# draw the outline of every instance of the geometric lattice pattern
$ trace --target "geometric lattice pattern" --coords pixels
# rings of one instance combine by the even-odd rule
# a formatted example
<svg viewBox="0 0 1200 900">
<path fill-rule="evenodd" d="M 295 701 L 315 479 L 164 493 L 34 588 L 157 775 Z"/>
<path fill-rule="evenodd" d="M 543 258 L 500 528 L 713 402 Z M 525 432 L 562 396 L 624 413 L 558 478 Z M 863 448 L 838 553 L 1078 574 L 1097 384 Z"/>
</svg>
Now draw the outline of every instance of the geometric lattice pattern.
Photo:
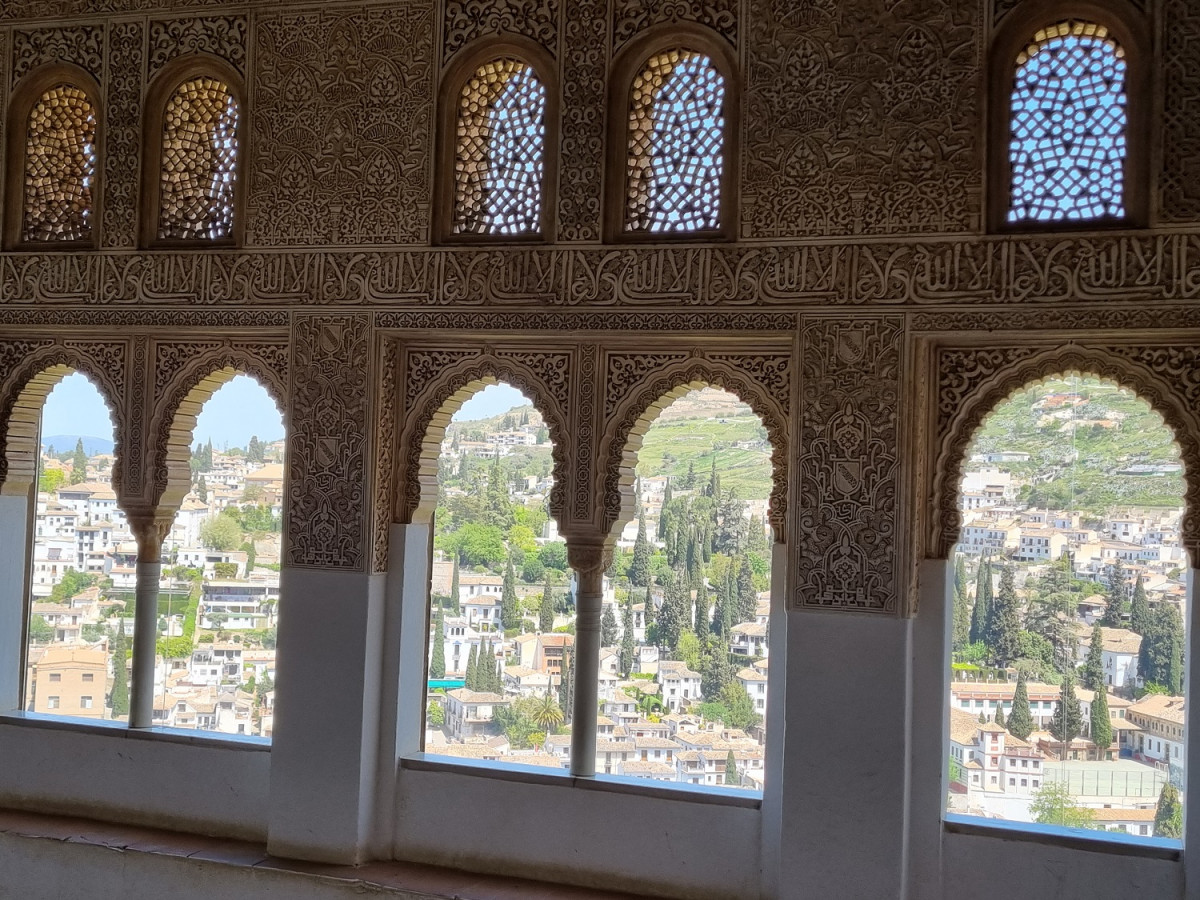
<svg viewBox="0 0 1200 900">
<path fill-rule="evenodd" d="M 237 154 L 238 104 L 228 87 L 220 81 L 209 77 L 197 77 L 181 84 L 166 103 L 163 122 L 158 238 L 167 239 L 221 239 L 232 235 Z"/>
<path fill-rule="evenodd" d="M 28 122 L 25 155 L 22 239 L 26 241 L 81 241 L 91 237 L 93 210 L 93 194 L 96 172 L 96 114 L 91 102 L 82 90 L 66 83 L 47 90 L 33 106 Z"/>
<path fill-rule="evenodd" d="M 520 60 L 500 58 L 481 65 L 463 87 L 460 97 L 456 131 L 454 233 L 483 234 L 535 234 L 541 227 L 545 142 L 545 89 L 532 68 Z"/>
<path fill-rule="evenodd" d="M 1010 158 L 1012 174 L 1010 221 L 1046 221 L 1081 220 L 1123 216 L 1123 172 L 1126 149 L 1125 53 L 1100 25 L 1069 20 L 1039 31 L 1029 46 L 1018 56 L 1012 103 Z"/>
<path fill-rule="evenodd" d="M 725 88 L 723 77 L 707 56 L 683 49 L 676 49 L 653 55 L 633 82 L 629 120 L 625 230 L 662 233 L 716 229 L 720 223 L 720 190 L 723 161 L 724 102 Z"/>
</svg>

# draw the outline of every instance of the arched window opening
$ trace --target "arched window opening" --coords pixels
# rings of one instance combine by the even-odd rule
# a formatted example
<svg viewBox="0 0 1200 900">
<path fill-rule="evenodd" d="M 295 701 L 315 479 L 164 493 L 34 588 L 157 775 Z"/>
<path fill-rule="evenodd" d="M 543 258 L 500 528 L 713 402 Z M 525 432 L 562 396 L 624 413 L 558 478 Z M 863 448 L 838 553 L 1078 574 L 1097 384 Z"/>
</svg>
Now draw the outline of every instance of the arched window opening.
<svg viewBox="0 0 1200 900">
<path fill-rule="evenodd" d="M 1182 467 L 1173 434 L 1156 412 L 1132 392 L 1100 378 L 1079 375 L 1048 378 L 1017 392 L 997 406 L 973 438 L 958 499 L 964 523 L 953 559 L 948 813 L 1180 839 L 1184 780 L 1186 570 L 1189 564 L 1181 542 L 1184 488 Z"/>
<path fill-rule="evenodd" d="M 569 767 L 569 724 L 571 719 L 570 662 L 574 639 L 574 617 L 565 543 L 560 539 L 548 506 L 553 480 L 553 450 L 547 423 L 534 404 L 511 385 L 500 383 L 483 387 L 458 409 L 446 428 L 438 463 L 438 502 L 434 522 L 434 558 L 431 581 L 425 745 L 426 753 L 563 769 Z"/>
<path fill-rule="evenodd" d="M 546 91 L 533 68 L 517 58 L 499 58 L 484 63 L 468 78 L 459 95 L 456 127 L 455 180 L 453 233 L 460 234 L 506 235 L 537 233 L 541 229 L 545 164 L 546 112 Z"/>
<path fill-rule="evenodd" d="M 724 78 L 709 56 L 687 49 L 678 48 L 654 54 L 635 77 L 630 95 L 624 231 L 633 232 L 668 233 L 712 230 L 720 227 L 725 121 L 724 105 L 726 89 Z"/>
<path fill-rule="evenodd" d="M 771 450 L 763 423 L 749 407 L 724 390 L 706 388 L 679 392 L 642 434 L 636 473 L 636 518 L 626 524 L 604 582 L 599 697 L 603 704 L 599 723 L 597 772 L 707 787 L 727 786 L 762 791 L 764 775 L 770 596 L 771 534 L 766 513 L 772 486 Z"/>
<path fill-rule="evenodd" d="M 254 378 L 237 374 L 213 392 L 194 421 L 190 459 L 191 487 L 177 512 L 164 544 L 158 650 L 163 669 L 160 689 L 156 691 L 153 713 L 154 725 L 270 738 L 273 730 L 274 688 L 282 535 L 285 435 L 283 420 L 274 400 Z"/>
<path fill-rule="evenodd" d="M 25 709 L 50 715 L 127 721 L 129 713 L 129 657 L 133 636 L 132 559 L 136 557 L 136 545 L 111 483 L 115 463 L 113 423 L 101 394 L 85 376 L 71 372 L 56 385 L 45 400 L 41 415 L 37 498 L 30 577 Z"/>
<path fill-rule="evenodd" d="M 1011 188 L 1008 222 L 1050 222 L 1119 218 L 1125 216 L 1124 187 L 1127 125 L 1125 52 L 1103 25 L 1071 20 L 1039 30 L 1017 57 L 1011 101 L 1011 137 L 1009 147 Z"/>
<path fill-rule="evenodd" d="M 47 89 L 32 106 L 26 128 L 23 200 L 20 236 L 26 242 L 85 242 L 91 238 L 94 214 L 94 192 L 97 161 L 96 141 L 97 115 L 89 95 L 79 87 L 64 82 Z"/>
<path fill-rule="evenodd" d="M 217 78 L 202 76 L 185 80 L 170 96 L 163 111 L 157 238 L 177 240 L 217 240 L 231 237 L 233 233 L 235 188 L 237 174 L 239 109 L 238 101 L 229 86 Z"/>
</svg>

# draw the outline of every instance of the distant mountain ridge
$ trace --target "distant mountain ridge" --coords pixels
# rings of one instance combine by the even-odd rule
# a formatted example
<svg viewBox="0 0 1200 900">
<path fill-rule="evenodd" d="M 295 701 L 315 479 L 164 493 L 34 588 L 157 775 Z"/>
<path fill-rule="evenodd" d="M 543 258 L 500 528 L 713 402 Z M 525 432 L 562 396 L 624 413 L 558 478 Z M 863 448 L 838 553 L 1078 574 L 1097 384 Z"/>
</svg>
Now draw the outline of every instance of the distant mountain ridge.
<svg viewBox="0 0 1200 900">
<path fill-rule="evenodd" d="M 110 440 L 86 435 L 75 435 L 60 435 L 46 436 L 42 438 L 42 447 L 43 451 L 52 446 L 56 454 L 73 452 L 78 441 L 82 440 L 85 454 L 89 457 L 104 454 L 112 454 L 115 446 L 114 442 Z"/>
</svg>

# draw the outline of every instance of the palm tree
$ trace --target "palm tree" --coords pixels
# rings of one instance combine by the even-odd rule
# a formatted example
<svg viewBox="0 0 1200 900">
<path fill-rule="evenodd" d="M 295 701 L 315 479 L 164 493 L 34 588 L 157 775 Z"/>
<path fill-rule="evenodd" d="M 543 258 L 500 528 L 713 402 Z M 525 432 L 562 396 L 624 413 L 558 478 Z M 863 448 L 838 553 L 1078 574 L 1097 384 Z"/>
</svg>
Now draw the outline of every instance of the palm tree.
<svg viewBox="0 0 1200 900">
<path fill-rule="evenodd" d="M 543 732 L 550 733 L 564 721 L 564 715 L 556 699 L 548 693 L 546 695 L 538 699 L 536 706 L 531 711 L 531 719 Z"/>
</svg>

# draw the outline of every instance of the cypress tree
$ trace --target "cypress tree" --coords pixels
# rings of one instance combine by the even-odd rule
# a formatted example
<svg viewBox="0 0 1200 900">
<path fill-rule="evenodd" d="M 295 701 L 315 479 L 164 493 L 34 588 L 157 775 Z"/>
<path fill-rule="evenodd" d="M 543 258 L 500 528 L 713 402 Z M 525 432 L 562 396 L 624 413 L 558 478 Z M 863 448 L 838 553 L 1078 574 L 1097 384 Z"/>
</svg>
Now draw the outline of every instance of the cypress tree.
<svg viewBox="0 0 1200 900">
<path fill-rule="evenodd" d="M 991 580 L 991 567 L 989 558 L 984 557 L 980 562 L 977 574 L 975 602 L 970 625 L 970 642 L 974 643 L 986 640 L 990 615 L 992 587 Z"/>
<path fill-rule="evenodd" d="M 650 586 L 647 586 L 644 601 L 644 624 L 647 631 L 655 623 L 657 610 L 652 597 L 652 590 Z"/>
<path fill-rule="evenodd" d="M 574 687 L 574 679 L 572 663 L 572 652 L 570 648 L 565 648 L 559 684 L 558 693 L 559 704 L 564 714 L 564 724 L 570 724 L 573 717 Z"/>
<path fill-rule="evenodd" d="M 460 561 L 456 553 L 453 563 L 450 596 L 451 610 L 454 615 L 459 615 L 461 611 L 460 604 Z"/>
<path fill-rule="evenodd" d="M 638 533 L 633 550 L 632 561 L 628 571 L 628 577 L 631 585 L 644 586 L 649 585 L 651 550 L 646 532 L 645 516 L 643 510 L 639 510 L 638 517 Z"/>
<path fill-rule="evenodd" d="M 705 583 L 702 577 L 696 590 L 694 618 L 694 630 L 702 645 L 706 642 L 711 631 L 710 624 L 710 606 Z"/>
<path fill-rule="evenodd" d="M 1006 726 L 1008 732 L 1014 736 L 1023 740 L 1027 739 L 1034 729 L 1034 724 L 1029 703 L 1025 675 L 1021 673 L 1018 678 L 1013 700 L 1012 709 L 1007 719 Z"/>
<path fill-rule="evenodd" d="M 207 502 L 208 496 L 206 481 L 203 475 L 200 475 L 197 482 L 196 492 L 199 499 L 203 502 Z"/>
<path fill-rule="evenodd" d="M 992 610 L 990 639 L 989 643 L 994 656 L 1001 665 L 1010 665 L 1020 654 L 1020 625 L 1019 602 L 1015 590 L 1013 568 L 1007 565 L 1001 572 L 1000 583 L 996 601 Z"/>
<path fill-rule="evenodd" d="M 715 500 L 719 500 L 721 495 L 721 488 L 720 477 L 717 468 L 716 454 L 714 453 L 711 464 L 709 489 L 708 494 Z"/>
<path fill-rule="evenodd" d="M 1105 679 L 1103 665 L 1103 638 L 1102 627 L 1098 622 L 1094 624 L 1091 639 L 1091 643 L 1082 674 L 1082 682 L 1085 687 L 1094 691 L 1099 691 L 1105 684 Z"/>
<path fill-rule="evenodd" d="M 1151 613 L 1147 599 L 1142 575 L 1139 573 L 1134 587 L 1131 604 L 1129 629 L 1143 635 L 1150 625 Z"/>
<path fill-rule="evenodd" d="M 1002 700 L 998 704 L 997 711 L 994 717 L 995 724 L 1002 727 L 1006 726 L 1005 717 Z"/>
<path fill-rule="evenodd" d="M 478 645 L 472 644 L 468 657 L 465 673 L 465 687 L 470 690 L 474 691 L 478 690 L 478 682 L 477 678 L 478 666 Z"/>
<path fill-rule="evenodd" d="M 446 672 L 444 644 L 444 610 L 439 607 L 434 621 L 432 654 L 429 669 L 429 679 L 444 679 Z"/>
<path fill-rule="evenodd" d="M 617 641 L 618 631 L 618 626 L 614 611 L 612 604 L 605 604 L 604 610 L 601 620 L 601 647 L 611 647 L 615 645 Z"/>
<path fill-rule="evenodd" d="M 1060 697 L 1055 707 L 1051 720 L 1049 730 L 1052 736 L 1061 743 L 1066 744 L 1073 740 L 1081 734 L 1083 724 L 1081 706 L 1075 694 L 1073 679 L 1069 674 L 1064 677 L 1060 690 Z"/>
<path fill-rule="evenodd" d="M 667 476 L 657 529 L 657 535 L 661 540 L 666 538 L 671 515 L 668 508 L 672 500 L 672 489 L 670 476 Z"/>
<path fill-rule="evenodd" d="M 1182 806 L 1178 789 L 1172 784 L 1168 783 L 1163 786 L 1157 805 L 1154 823 L 1154 836 L 1178 839 L 1182 839 Z"/>
<path fill-rule="evenodd" d="M 1109 569 L 1107 577 L 1108 585 L 1108 599 L 1102 624 L 1109 627 L 1123 627 L 1123 610 L 1128 592 L 1124 570 L 1119 559 L 1113 562 Z"/>
<path fill-rule="evenodd" d="M 72 459 L 72 472 L 70 478 L 70 484 L 76 484 L 84 482 L 86 478 L 87 457 L 84 451 L 82 439 L 80 437 L 77 442 Z"/>
<path fill-rule="evenodd" d="M 730 749 L 727 756 L 725 770 L 725 785 L 740 785 L 740 780 L 733 751 L 734 750 Z"/>
<path fill-rule="evenodd" d="M 110 703 L 112 711 L 112 719 L 118 719 L 129 715 L 129 695 L 128 672 L 126 666 L 127 649 L 123 621 L 118 623 L 118 629 L 110 647 L 113 669 L 113 682 Z"/>
<path fill-rule="evenodd" d="M 1162 601 L 1153 613 L 1147 631 L 1143 636 L 1139 656 L 1138 671 L 1144 680 L 1152 681 L 1165 687 L 1171 695 L 1178 696 L 1182 685 L 1183 627 L 1177 608 L 1171 603 Z"/>
<path fill-rule="evenodd" d="M 702 694 L 706 700 L 715 701 L 719 698 L 724 688 L 734 680 L 733 668 L 730 662 L 729 653 L 726 646 L 716 645 L 705 657 L 702 675 Z"/>
<path fill-rule="evenodd" d="M 690 613 L 690 609 L 685 609 L 687 605 L 682 573 L 676 572 L 671 576 L 664 593 L 664 602 L 658 614 L 658 628 L 659 642 L 671 651 L 677 647 L 680 635 L 685 623 L 685 613 Z"/>
<path fill-rule="evenodd" d="M 1107 687 L 1102 683 L 1097 690 L 1090 709 L 1090 735 L 1093 742 L 1101 752 L 1101 759 L 1107 759 L 1107 751 L 1112 741 L 1112 730 L 1107 699 Z"/>
<path fill-rule="evenodd" d="M 753 582 L 753 571 L 748 557 L 742 556 L 737 579 L 737 609 L 738 623 L 754 621 L 757 603 L 757 595 Z"/>
<path fill-rule="evenodd" d="M 507 559 L 506 568 L 503 580 L 501 603 L 501 622 L 504 630 L 517 629 L 521 626 L 522 616 L 515 588 L 515 576 L 511 553 Z"/>
<path fill-rule="evenodd" d="M 548 633 L 553 630 L 554 614 L 554 609 L 553 596 L 549 581 L 545 583 L 543 594 L 539 606 L 539 630 L 544 633 Z"/>
<path fill-rule="evenodd" d="M 971 612 L 969 600 L 967 595 L 965 561 L 963 554 L 958 554 L 956 559 L 955 568 L 953 607 L 953 628 L 952 639 L 954 651 L 960 652 L 970 643 L 971 617 Z"/>
<path fill-rule="evenodd" d="M 621 674 L 627 677 L 632 671 L 635 652 L 634 619 L 632 597 L 622 607 L 622 631 L 618 663 Z"/>
</svg>

